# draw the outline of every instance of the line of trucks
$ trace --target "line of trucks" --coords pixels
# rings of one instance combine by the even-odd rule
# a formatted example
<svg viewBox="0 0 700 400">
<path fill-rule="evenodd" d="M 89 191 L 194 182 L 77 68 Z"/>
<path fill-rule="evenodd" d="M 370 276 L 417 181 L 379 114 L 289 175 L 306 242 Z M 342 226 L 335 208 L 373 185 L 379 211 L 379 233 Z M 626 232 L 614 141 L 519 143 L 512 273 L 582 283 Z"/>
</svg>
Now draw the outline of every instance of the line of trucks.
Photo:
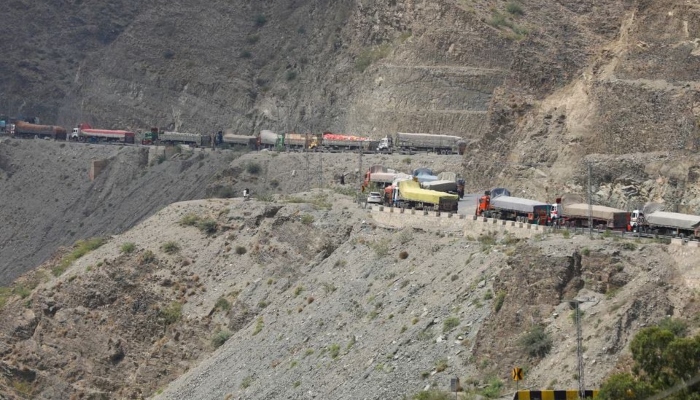
<svg viewBox="0 0 700 400">
<path fill-rule="evenodd" d="M 641 210 L 628 211 L 599 205 L 590 205 L 583 203 L 562 204 L 560 197 L 553 204 L 522 198 L 507 195 L 494 197 L 488 191 L 477 200 L 475 215 L 486 217 L 542 225 L 591 228 L 603 230 L 626 231 L 694 239 L 700 238 L 700 216 L 695 215 L 663 211 L 645 212 Z"/>
<path fill-rule="evenodd" d="M 264 129 L 254 136 L 219 132 L 215 134 L 206 134 L 170 131 L 158 128 L 152 128 L 146 132 L 94 128 L 86 123 L 81 123 L 69 133 L 65 128 L 53 125 L 41 125 L 34 117 L 31 121 L 15 120 L 0 116 L 0 132 L 5 132 L 12 136 L 18 137 L 76 141 L 96 143 L 105 142 L 114 142 L 130 144 L 136 143 L 137 136 L 142 137 L 141 144 L 145 145 L 160 144 L 171 145 L 184 144 L 196 147 L 202 147 L 222 145 L 253 150 L 263 149 L 292 151 L 355 152 L 391 154 L 395 152 L 402 154 L 413 154 L 417 152 L 433 152 L 437 154 L 464 154 L 467 145 L 465 140 L 458 136 L 417 133 L 398 133 L 394 136 L 388 135 L 379 140 L 361 136 L 341 134 L 326 131 L 322 133 L 277 133 Z"/>
<path fill-rule="evenodd" d="M 486 192 L 477 201 L 475 212 L 476 216 L 534 224 L 575 228 L 594 228 L 598 230 L 624 231 L 692 239 L 700 239 L 700 216 L 659 210 L 649 207 L 647 211 L 639 210 L 628 211 L 600 205 L 591 205 L 584 203 L 562 203 L 562 198 L 557 198 L 555 203 L 547 203 L 535 200 L 511 196 L 507 189 L 499 188 Z M 458 210 L 459 199 L 464 197 L 464 180 L 460 179 L 453 173 L 442 173 L 436 176 L 427 168 L 415 169 L 411 175 L 377 165 L 369 168 L 365 174 L 362 188 L 363 192 L 371 186 L 383 188 L 382 203 L 387 206 L 454 212 Z"/>
</svg>

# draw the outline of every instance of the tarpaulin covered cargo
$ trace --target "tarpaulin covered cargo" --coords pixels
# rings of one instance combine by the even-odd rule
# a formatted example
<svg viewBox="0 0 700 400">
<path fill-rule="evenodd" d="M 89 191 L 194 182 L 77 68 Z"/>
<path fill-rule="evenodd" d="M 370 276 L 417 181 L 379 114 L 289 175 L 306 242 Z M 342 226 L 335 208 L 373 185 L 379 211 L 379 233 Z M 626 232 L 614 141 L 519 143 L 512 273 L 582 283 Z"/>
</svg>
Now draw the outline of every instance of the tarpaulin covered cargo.
<svg viewBox="0 0 700 400">
<path fill-rule="evenodd" d="M 269 145 L 273 146 L 277 144 L 278 139 L 279 135 L 276 133 L 272 131 L 268 130 L 261 130 L 260 135 L 261 143 L 265 145 Z"/>
<path fill-rule="evenodd" d="M 442 192 L 456 191 L 457 187 L 457 183 L 455 181 L 445 180 L 438 180 L 434 181 L 430 181 L 421 183 L 421 187 L 425 189 L 434 190 Z"/>
<path fill-rule="evenodd" d="M 614 220 L 622 215 L 624 218 L 629 213 L 626 211 L 609 207 L 597 205 L 591 205 L 591 215 L 594 219 L 605 220 Z M 584 203 L 578 203 L 574 204 L 569 204 L 563 207 L 563 216 L 568 217 L 577 217 L 588 218 L 589 214 L 589 205 Z"/>
<path fill-rule="evenodd" d="M 700 225 L 700 216 L 661 211 L 656 211 L 644 217 L 649 224 L 668 227 L 692 230 Z"/>
<path fill-rule="evenodd" d="M 457 202 L 459 197 L 455 194 L 449 194 L 432 190 L 422 189 L 419 184 L 419 183 L 412 180 L 398 181 L 399 193 L 399 198 L 402 199 L 417 202 L 436 204 L 440 204 L 442 200 L 452 201 Z"/>
<path fill-rule="evenodd" d="M 370 172 L 370 182 L 388 183 L 392 182 L 397 179 L 411 179 L 411 176 L 407 174 L 394 172 L 373 172 L 375 173 Z"/>
<path fill-rule="evenodd" d="M 533 200 L 508 196 L 500 196 L 491 200 L 491 206 L 494 208 L 515 211 L 522 213 L 533 213 L 537 210 L 543 209 L 547 209 L 551 206 L 548 204 Z"/>
<path fill-rule="evenodd" d="M 397 143 L 399 146 L 414 147 L 450 147 L 457 146 L 458 142 L 464 141 L 461 137 L 448 135 L 441 135 L 418 133 L 397 133 L 396 138 Z"/>
<path fill-rule="evenodd" d="M 244 135 L 240 135 L 225 133 L 222 139 L 223 143 L 233 144 L 240 145 L 255 145 L 256 138 L 252 136 Z"/>
<path fill-rule="evenodd" d="M 626 228 L 629 222 L 629 213 L 626 211 L 609 207 L 597 205 L 590 205 L 590 217 L 596 221 L 606 221 L 608 228 Z M 562 215 L 564 218 L 589 219 L 589 205 L 585 203 L 575 203 L 563 206 Z"/>
<path fill-rule="evenodd" d="M 184 143 L 190 142 L 200 144 L 202 135 L 195 133 L 187 133 L 181 132 L 165 131 L 158 136 L 161 141 L 186 142 Z"/>
</svg>

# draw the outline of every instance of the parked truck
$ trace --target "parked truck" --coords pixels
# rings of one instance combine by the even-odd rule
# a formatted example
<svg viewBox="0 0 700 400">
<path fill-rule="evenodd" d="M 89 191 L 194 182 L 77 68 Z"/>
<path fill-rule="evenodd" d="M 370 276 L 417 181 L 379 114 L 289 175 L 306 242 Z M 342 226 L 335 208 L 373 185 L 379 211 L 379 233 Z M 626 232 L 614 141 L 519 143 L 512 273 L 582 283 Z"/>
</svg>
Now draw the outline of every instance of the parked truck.
<svg viewBox="0 0 700 400">
<path fill-rule="evenodd" d="M 31 137 L 59 140 L 66 140 L 67 134 L 66 130 L 63 127 L 51 125 L 42 125 L 21 121 L 16 121 L 14 124 L 14 137 L 22 137 L 33 138 Z"/>
<path fill-rule="evenodd" d="M 646 214 L 640 210 L 634 210 L 631 214 L 630 229 L 635 232 L 649 233 L 653 234 L 673 236 L 681 238 L 686 238 L 695 239 L 700 238 L 700 216 L 696 215 L 678 213 L 662 211 L 656 211 Z"/>
<path fill-rule="evenodd" d="M 398 152 L 402 154 L 413 154 L 416 152 L 433 152 L 439 154 L 458 154 L 463 155 L 466 149 L 466 141 L 462 138 L 458 136 L 429 134 L 421 133 L 404 133 L 398 132 L 393 139 L 389 134 L 380 140 L 377 147 L 377 152 L 382 153 L 389 153 Z"/>
<path fill-rule="evenodd" d="M 337 134 L 330 132 L 324 132 L 322 136 L 321 150 L 333 152 L 352 151 L 374 152 L 377 149 L 378 141 L 372 140 L 368 137 L 349 135 Z"/>
<path fill-rule="evenodd" d="M 211 135 L 207 134 L 194 133 L 170 131 L 160 131 L 158 134 L 158 140 L 160 144 L 171 145 L 175 145 L 182 144 L 194 147 L 206 147 L 211 145 Z"/>
<path fill-rule="evenodd" d="M 414 180 L 410 179 L 396 182 L 385 189 L 385 202 L 396 207 L 401 207 L 421 209 L 426 209 L 438 211 L 457 211 L 459 198 L 456 194 L 450 194 L 421 188 L 419 183 Z"/>
<path fill-rule="evenodd" d="M 590 219 L 592 219 L 593 227 L 600 229 L 620 230 L 623 231 L 627 230 L 630 223 L 630 213 L 627 211 L 599 205 L 591 205 L 589 209 L 589 205 L 585 203 L 578 203 L 563 205 L 558 198 L 556 203 L 552 205 L 550 212 L 550 223 L 553 225 L 559 225 L 573 227 L 589 227 L 589 211 L 590 209 Z"/>
<path fill-rule="evenodd" d="M 257 138 L 253 136 L 232 134 L 233 133 L 225 133 L 222 137 L 222 143 L 231 147 L 248 149 L 249 150 L 255 150 L 257 142 Z"/>
<path fill-rule="evenodd" d="M 546 225 L 549 218 L 551 205 L 533 200 L 508 196 L 500 196 L 492 199 L 490 191 L 486 191 L 484 195 L 478 199 L 475 215 L 489 218 L 493 218 L 542 225 Z"/>
<path fill-rule="evenodd" d="M 122 130 L 116 130 L 98 129 L 92 128 L 88 123 L 82 123 L 78 125 L 78 127 L 74 128 L 69 139 L 79 141 L 96 143 L 97 142 L 109 142 L 134 143 L 135 139 L 135 133 L 130 131 Z"/>
</svg>

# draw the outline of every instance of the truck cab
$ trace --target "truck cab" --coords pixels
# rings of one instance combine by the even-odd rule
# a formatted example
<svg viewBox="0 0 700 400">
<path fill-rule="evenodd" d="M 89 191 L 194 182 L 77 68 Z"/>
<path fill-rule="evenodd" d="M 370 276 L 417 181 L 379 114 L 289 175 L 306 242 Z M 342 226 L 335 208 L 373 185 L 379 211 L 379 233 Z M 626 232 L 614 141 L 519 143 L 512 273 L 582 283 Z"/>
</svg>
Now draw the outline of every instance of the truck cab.
<svg viewBox="0 0 700 400">
<path fill-rule="evenodd" d="M 389 136 L 385 136 L 384 138 L 380 139 L 377 149 L 378 154 L 379 153 L 387 153 L 391 154 L 392 153 L 393 141 L 391 137 Z"/>
<path fill-rule="evenodd" d="M 484 195 L 479 198 L 478 201 L 475 215 L 478 216 L 484 215 L 488 217 L 488 212 L 490 208 L 490 199 L 491 199 L 490 195 L 490 191 L 486 191 Z"/>
<path fill-rule="evenodd" d="M 630 227 L 633 232 L 637 232 L 641 224 L 642 225 L 643 224 L 644 216 L 643 212 L 639 210 L 633 210 L 630 216 Z"/>
</svg>

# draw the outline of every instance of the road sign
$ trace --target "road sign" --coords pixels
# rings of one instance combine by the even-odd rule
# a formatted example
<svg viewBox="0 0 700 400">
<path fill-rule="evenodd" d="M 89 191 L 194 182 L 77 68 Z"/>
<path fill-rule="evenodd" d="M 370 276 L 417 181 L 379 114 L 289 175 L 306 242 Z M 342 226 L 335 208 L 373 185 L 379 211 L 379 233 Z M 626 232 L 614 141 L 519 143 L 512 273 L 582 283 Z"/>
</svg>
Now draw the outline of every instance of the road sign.
<svg viewBox="0 0 700 400">
<path fill-rule="evenodd" d="M 514 368 L 513 368 L 511 373 L 512 377 L 513 380 L 518 381 L 523 380 L 523 372 L 521 368 L 516 367 Z"/>
<path fill-rule="evenodd" d="M 453 392 L 457 392 L 459 391 L 461 387 L 459 378 L 451 378 L 450 385 L 450 391 Z"/>
</svg>

